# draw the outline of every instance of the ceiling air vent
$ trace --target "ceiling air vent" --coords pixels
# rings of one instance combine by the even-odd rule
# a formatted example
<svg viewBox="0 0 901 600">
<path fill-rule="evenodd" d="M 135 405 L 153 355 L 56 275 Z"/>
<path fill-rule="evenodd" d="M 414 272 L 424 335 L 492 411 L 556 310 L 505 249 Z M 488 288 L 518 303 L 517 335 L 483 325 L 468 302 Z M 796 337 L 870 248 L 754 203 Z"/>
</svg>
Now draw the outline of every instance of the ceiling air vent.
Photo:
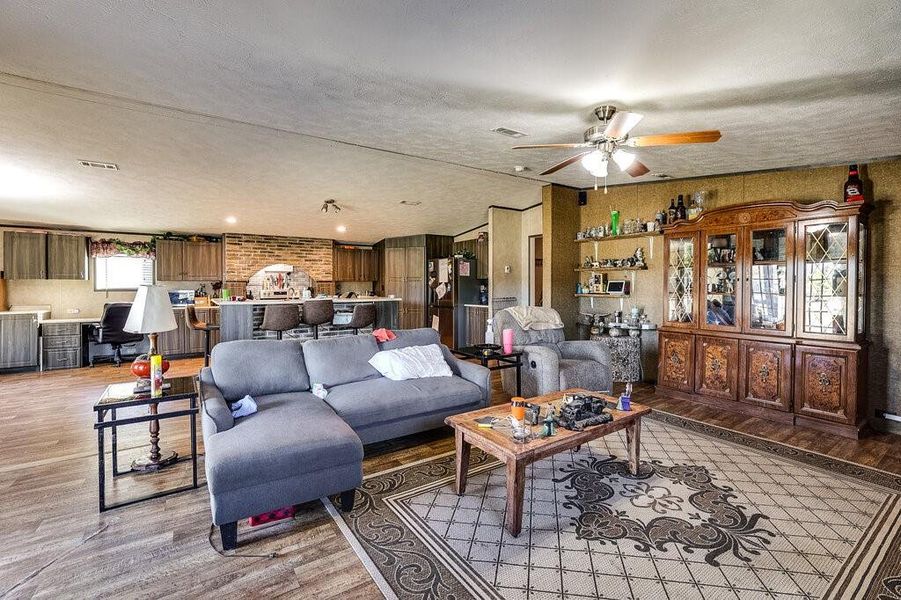
<svg viewBox="0 0 901 600">
<path fill-rule="evenodd" d="M 518 131 L 503 127 L 492 128 L 491 131 L 510 137 L 515 138 L 520 138 L 526 136 L 527 134 Z"/>
<path fill-rule="evenodd" d="M 78 161 L 82 166 L 109 170 L 118 171 L 119 169 L 118 165 L 111 163 L 95 161 L 85 160 L 80 160 Z"/>
</svg>

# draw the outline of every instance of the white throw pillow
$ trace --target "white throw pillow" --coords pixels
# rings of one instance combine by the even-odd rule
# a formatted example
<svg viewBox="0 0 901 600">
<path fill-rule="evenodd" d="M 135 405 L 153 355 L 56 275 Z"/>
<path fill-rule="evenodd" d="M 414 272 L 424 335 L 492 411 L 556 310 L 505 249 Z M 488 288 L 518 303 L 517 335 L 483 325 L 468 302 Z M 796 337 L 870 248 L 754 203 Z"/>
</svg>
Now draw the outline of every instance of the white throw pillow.
<svg viewBox="0 0 901 600">
<path fill-rule="evenodd" d="M 377 352 L 368 362 L 385 377 L 392 380 L 403 380 L 430 377 L 448 377 L 453 376 L 451 370 L 445 360 L 440 347 L 436 344 L 420 346 L 412 346 L 391 350 Z"/>
</svg>

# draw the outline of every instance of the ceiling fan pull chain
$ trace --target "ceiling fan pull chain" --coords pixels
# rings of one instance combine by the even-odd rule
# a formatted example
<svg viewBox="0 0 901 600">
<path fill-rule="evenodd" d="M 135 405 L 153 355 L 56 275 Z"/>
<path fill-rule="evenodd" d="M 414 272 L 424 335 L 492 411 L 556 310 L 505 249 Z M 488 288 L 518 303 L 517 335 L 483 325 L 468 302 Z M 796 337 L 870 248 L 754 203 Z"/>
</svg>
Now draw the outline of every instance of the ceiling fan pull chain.
<svg viewBox="0 0 901 600">
<path fill-rule="evenodd" d="M 598 179 L 595 175 L 595 179 L 594 190 L 597 191 L 598 189 Z"/>
<path fill-rule="evenodd" d="M 605 195 L 608 193 L 607 188 L 607 177 L 604 177 L 604 193 Z"/>
</svg>

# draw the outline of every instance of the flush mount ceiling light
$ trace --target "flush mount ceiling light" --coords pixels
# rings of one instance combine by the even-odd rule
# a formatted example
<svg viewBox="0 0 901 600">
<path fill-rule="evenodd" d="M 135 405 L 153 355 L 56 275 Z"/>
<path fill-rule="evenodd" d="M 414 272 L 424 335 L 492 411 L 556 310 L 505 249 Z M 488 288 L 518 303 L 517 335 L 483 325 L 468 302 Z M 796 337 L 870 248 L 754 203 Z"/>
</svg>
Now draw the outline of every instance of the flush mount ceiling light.
<svg viewBox="0 0 901 600">
<path fill-rule="evenodd" d="M 228 216 L 225 218 L 225 222 L 229 224 L 233 224 L 237 223 L 237 218 L 234 216 Z"/>
<path fill-rule="evenodd" d="M 347 227 L 344 225 L 339 225 L 336 227 L 336 231 L 340 233 L 344 233 L 347 231 Z"/>
<path fill-rule="evenodd" d="M 324 201 L 324 202 L 320 210 L 324 213 L 328 213 L 330 211 L 337 213 L 341 211 L 341 209 L 336 203 L 335 199 L 328 199 Z"/>
</svg>

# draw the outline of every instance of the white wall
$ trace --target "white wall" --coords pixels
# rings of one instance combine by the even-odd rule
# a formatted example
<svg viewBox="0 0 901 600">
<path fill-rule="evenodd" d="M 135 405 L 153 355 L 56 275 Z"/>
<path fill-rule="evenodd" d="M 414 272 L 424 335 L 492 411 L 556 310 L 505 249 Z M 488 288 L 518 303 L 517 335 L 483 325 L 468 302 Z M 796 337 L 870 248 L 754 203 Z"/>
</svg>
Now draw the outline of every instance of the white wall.
<svg viewBox="0 0 901 600">
<path fill-rule="evenodd" d="M 530 236 L 541 235 L 543 230 L 542 223 L 542 207 L 538 205 L 521 213 L 521 264 L 520 269 L 522 274 L 521 289 L 519 297 L 521 304 L 528 304 L 530 297 L 530 286 L 531 266 L 529 261 L 530 257 L 530 244 L 529 240 Z M 541 282 L 537 283 L 540 287 Z"/>
<path fill-rule="evenodd" d="M 494 305 L 494 298 L 505 297 L 515 297 L 518 304 L 527 304 L 529 300 L 529 236 L 542 234 L 542 211 L 540 205 L 524 211 L 494 207 L 489 210 L 489 300 Z M 511 267 L 509 273 L 504 272 L 507 266 Z"/>
</svg>

